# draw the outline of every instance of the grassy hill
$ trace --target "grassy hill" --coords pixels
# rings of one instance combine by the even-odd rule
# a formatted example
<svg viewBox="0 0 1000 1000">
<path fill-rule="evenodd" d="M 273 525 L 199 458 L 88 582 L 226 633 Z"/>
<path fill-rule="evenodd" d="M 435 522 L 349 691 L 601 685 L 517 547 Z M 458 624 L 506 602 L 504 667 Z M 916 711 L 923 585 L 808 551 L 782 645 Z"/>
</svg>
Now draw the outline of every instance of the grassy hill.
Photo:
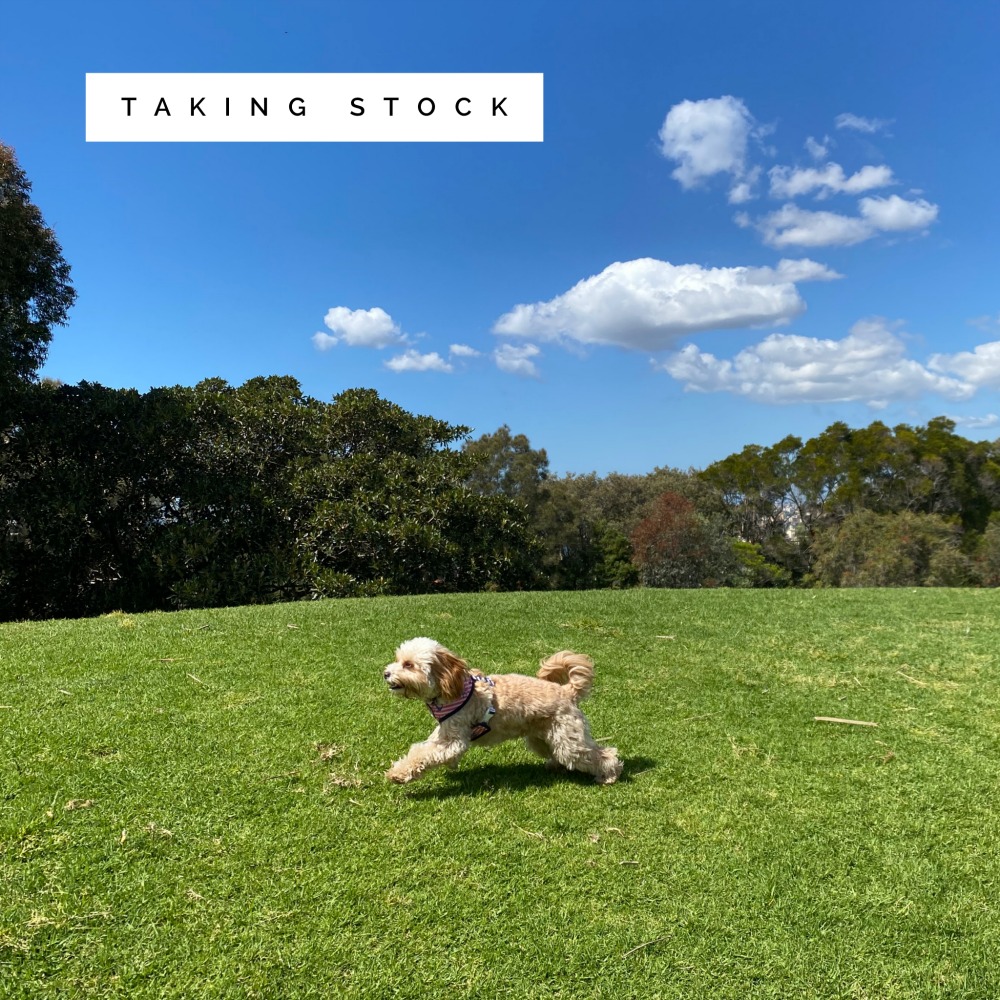
<svg viewBox="0 0 1000 1000">
<path fill-rule="evenodd" d="M 594 997 L 827 998 L 997 997 L 1000 993 L 1000 848 L 997 783 L 1000 748 L 1000 600 L 994 591 L 646 591 L 376 599 L 0 626 L 0 997 Z M 383 769 L 432 728 L 422 706 L 389 697 L 380 675 L 399 640 L 430 634 L 484 670 L 535 672 L 539 658 L 561 647 L 587 652 L 597 663 L 596 693 L 585 705 L 595 734 L 618 747 L 627 767 L 619 784 L 600 788 L 581 776 L 551 774 L 519 744 L 469 752 L 459 769 L 401 788 L 384 782 Z M 875 723 L 815 722 L 817 716 Z"/>
</svg>

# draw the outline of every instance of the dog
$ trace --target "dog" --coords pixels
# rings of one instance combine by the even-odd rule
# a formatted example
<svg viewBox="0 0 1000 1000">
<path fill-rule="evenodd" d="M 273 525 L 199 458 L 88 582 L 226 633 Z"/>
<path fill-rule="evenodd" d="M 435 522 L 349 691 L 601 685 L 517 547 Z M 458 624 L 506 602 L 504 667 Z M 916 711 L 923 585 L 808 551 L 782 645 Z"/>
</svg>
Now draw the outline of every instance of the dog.
<svg viewBox="0 0 1000 1000">
<path fill-rule="evenodd" d="M 411 782 L 431 769 L 442 766 L 454 768 L 473 743 L 490 746 L 521 737 L 528 749 L 545 759 L 547 767 L 589 773 L 598 784 L 612 784 L 619 778 L 623 766 L 615 748 L 600 746 L 591 736 L 587 720 L 577 704 L 591 692 L 594 675 L 593 662 L 587 655 L 561 650 L 542 661 L 536 677 L 514 674 L 485 675 L 468 667 L 467 663 L 432 638 L 418 637 L 402 643 L 382 676 L 394 696 L 423 701 L 438 723 L 426 742 L 417 743 L 385 773 L 388 780 L 401 784 Z"/>
</svg>

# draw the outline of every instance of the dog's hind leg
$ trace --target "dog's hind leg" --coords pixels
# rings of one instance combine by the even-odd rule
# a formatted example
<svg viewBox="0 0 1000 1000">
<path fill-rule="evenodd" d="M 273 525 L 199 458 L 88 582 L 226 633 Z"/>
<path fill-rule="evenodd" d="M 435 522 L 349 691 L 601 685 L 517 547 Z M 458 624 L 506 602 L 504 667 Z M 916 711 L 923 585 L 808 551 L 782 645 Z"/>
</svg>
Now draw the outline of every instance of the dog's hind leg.
<svg viewBox="0 0 1000 1000">
<path fill-rule="evenodd" d="M 529 750 L 539 756 L 545 759 L 545 764 L 547 768 L 554 770 L 562 770 L 563 766 L 554 758 L 551 745 L 544 739 L 534 735 L 529 735 L 524 737 L 524 743 Z"/>
<path fill-rule="evenodd" d="M 585 718 L 581 715 L 565 715 L 554 720 L 550 733 L 553 759 L 566 768 L 593 775 L 597 784 L 613 784 L 620 775 L 623 767 L 615 748 L 605 748 L 596 743 L 591 735 Z"/>
</svg>

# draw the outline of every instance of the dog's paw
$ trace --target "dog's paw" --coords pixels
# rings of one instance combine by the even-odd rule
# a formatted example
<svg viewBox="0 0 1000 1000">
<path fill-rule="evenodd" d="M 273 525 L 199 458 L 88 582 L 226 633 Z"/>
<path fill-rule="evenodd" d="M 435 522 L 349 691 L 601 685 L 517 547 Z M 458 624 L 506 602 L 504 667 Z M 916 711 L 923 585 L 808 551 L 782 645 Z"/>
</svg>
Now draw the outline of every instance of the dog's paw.
<svg viewBox="0 0 1000 1000">
<path fill-rule="evenodd" d="M 405 784 L 411 782 L 417 776 L 411 772 L 400 769 L 394 766 L 385 772 L 385 777 L 391 782 L 398 784 Z"/>
</svg>

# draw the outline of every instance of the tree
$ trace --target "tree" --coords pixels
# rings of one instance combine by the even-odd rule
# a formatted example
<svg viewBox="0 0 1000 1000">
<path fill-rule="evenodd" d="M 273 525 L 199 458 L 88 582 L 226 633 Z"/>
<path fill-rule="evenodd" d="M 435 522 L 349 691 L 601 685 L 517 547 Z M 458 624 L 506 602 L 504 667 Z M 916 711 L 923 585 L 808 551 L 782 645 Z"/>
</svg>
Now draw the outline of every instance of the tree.
<svg viewBox="0 0 1000 1000">
<path fill-rule="evenodd" d="M 741 540 L 759 545 L 765 558 L 791 572 L 794 580 L 807 576 L 814 558 L 823 551 L 827 561 L 822 571 L 827 577 L 832 572 L 829 551 L 831 529 L 864 510 L 881 515 L 907 514 L 944 516 L 958 523 L 964 553 L 971 551 L 1000 500 L 1000 452 L 996 443 L 973 442 L 954 434 L 955 422 L 940 416 L 921 428 L 901 425 L 891 428 L 879 421 L 856 431 L 839 421 L 805 443 L 792 436 L 768 448 L 751 445 L 706 469 L 701 476 L 722 493 L 732 530 Z M 963 561 L 941 554 L 935 563 L 940 578 L 955 579 Z"/>
<path fill-rule="evenodd" d="M 724 510 L 724 519 L 730 534 L 740 541 L 755 546 L 766 563 L 780 568 L 781 580 L 800 579 L 807 565 L 807 544 L 818 514 L 822 511 L 823 479 L 822 474 L 811 493 L 807 486 L 808 478 L 799 475 L 803 450 L 802 440 L 794 436 L 788 436 L 772 446 L 747 445 L 742 451 L 708 467 L 698 477 L 719 493 Z"/>
<path fill-rule="evenodd" d="M 960 528 L 937 514 L 923 514 L 906 511 L 890 514 L 880 514 L 870 510 L 860 510 L 849 515 L 841 523 L 831 525 L 818 534 L 813 572 L 816 581 L 829 586 L 858 587 L 953 586 L 967 583 L 971 574 L 970 562 L 959 550 Z"/>
<path fill-rule="evenodd" d="M 21 391 L 20 421 L 0 439 L 0 619 L 91 615 L 105 611 L 248 604 L 327 596 L 516 588 L 534 585 L 539 561 L 522 506 L 502 495 L 483 497 L 467 484 L 475 459 L 448 445 L 465 436 L 465 428 L 406 412 L 370 390 L 352 389 L 326 404 L 304 395 L 294 378 L 256 378 L 237 388 L 215 378 L 191 388 L 156 389 L 144 394 L 92 385 L 26 384 Z"/>
<path fill-rule="evenodd" d="M 534 450 L 524 434 L 514 435 L 506 424 L 495 432 L 466 443 L 463 450 L 471 461 L 468 484 L 484 498 L 505 498 L 524 511 L 527 527 L 534 540 L 539 572 L 536 583 L 558 589 L 576 589 L 593 584 L 594 565 L 602 559 L 591 544 L 589 526 L 581 523 L 579 506 L 558 480 L 550 479 L 548 458 L 544 449 Z"/>
<path fill-rule="evenodd" d="M 159 537 L 170 521 L 172 500 L 181 488 L 176 470 L 191 437 L 183 408 L 171 390 L 154 390 L 146 394 L 85 383 L 71 387 L 46 381 L 21 387 L 18 423 L 0 438 L 0 591 L 0 616 L 6 619 L 85 615 L 118 608 L 142 610 L 165 606 L 169 594 L 155 564 Z"/>
<path fill-rule="evenodd" d="M 991 515 L 985 531 L 979 540 L 975 555 L 974 567 L 977 579 L 982 585 L 990 587 L 1000 587 L 1000 511 Z"/>
<path fill-rule="evenodd" d="M 322 415 L 321 460 L 305 468 L 296 479 L 296 489 L 303 513 L 297 546 L 313 596 L 365 593 L 409 594 L 426 592 L 517 588 L 535 584 L 538 551 L 529 531 L 525 506 L 500 489 L 483 495 L 474 483 L 481 456 L 447 447 L 468 433 L 466 428 L 423 416 L 414 416 L 370 390 L 355 389 L 340 394 Z"/>
<path fill-rule="evenodd" d="M 721 522 L 698 513 L 693 502 L 677 493 L 666 492 L 657 499 L 651 513 L 637 525 L 632 535 L 634 559 L 639 568 L 641 581 L 647 586 L 664 587 L 696 587 L 730 583 L 738 574 L 739 568 L 730 539 L 726 537 Z"/>
<path fill-rule="evenodd" d="M 723 510 L 717 491 L 690 471 L 659 467 L 644 475 L 612 473 L 602 477 L 594 473 L 549 478 L 543 486 L 549 503 L 539 521 L 549 554 L 547 560 L 552 584 L 561 589 L 583 589 L 633 586 L 639 582 L 639 570 L 632 558 L 631 536 L 638 524 L 651 513 L 657 498 L 666 492 L 676 493 L 693 502 L 699 514 L 711 518 Z"/>
<path fill-rule="evenodd" d="M 808 470 L 821 469 L 827 473 L 826 488 L 814 493 L 814 500 L 824 505 L 825 524 L 862 509 L 888 514 L 905 512 L 959 516 L 964 528 L 982 532 L 994 503 L 1000 498 L 996 462 L 990 444 L 970 441 L 954 433 L 955 422 L 945 417 L 935 417 L 925 426 L 912 427 L 903 423 L 891 428 L 879 421 L 855 431 L 838 422 L 805 445 L 795 470 L 798 480 L 807 491 Z"/>
<path fill-rule="evenodd" d="M 795 482 L 796 459 L 802 447 L 801 439 L 790 435 L 773 446 L 746 445 L 743 450 L 709 466 L 700 476 L 719 491 L 727 508 L 734 531 L 743 541 L 765 545 L 776 535 L 784 536 L 807 519 L 806 502 Z"/>
<path fill-rule="evenodd" d="M 474 441 L 467 441 L 463 449 L 466 454 L 476 459 L 469 476 L 469 484 L 482 495 L 501 495 L 517 501 L 527 510 L 530 519 L 534 519 L 545 500 L 544 485 L 549 475 L 549 462 L 545 451 L 532 449 L 528 438 L 524 434 L 513 435 L 506 424 L 491 434 L 485 434 Z"/>
<path fill-rule="evenodd" d="M 257 377 L 236 388 L 221 379 L 206 379 L 193 388 L 177 387 L 169 391 L 176 400 L 185 421 L 180 442 L 169 459 L 174 486 L 153 549 L 156 567 L 174 607 L 219 606 L 299 599 L 308 589 L 296 572 L 295 546 L 298 511 L 293 484 L 301 469 L 316 461 L 320 451 L 322 403 L 304 396 L 294 377 Z"/>
<path fill-rule="evenodd" d="M 589 524 L 603 523 L 628 538 L 640 521 L 650 513 L 654 503 L 665 492 L 676 493 L 692 501 L 700 513 L 708 515 L 721 512 L 723 508 L 717 491 L 691 471 L 687 472 L 667 467 L 658 467 L 649 474 L 640 475 L 612 472 L 602 477 L 593 472 L 586 474 L 569 474 L 561 478 L 550 480 L 550 488 L 558 485 L 577 507 L 580 519 Z"/>
<path fill-rule="evenodd" d="M 622 588 L 635 586 L 639 581 L 638 567 L 632 562 L 632 549 L 627 537 L 603 520 L 590 521 L 580 516 L 576 508 L 569 506 L 559 507 L 560 503 L 566 503 L 566 498 L 555 489 L 555 500 L 551 509 L 564 512 L 560 528 L 553 527 L 544 535 L 549 546 L 549 558 L 547 565 L 550 585 L 556 589 L 567 590 Z M 553 539 L 558 541 L 553 547 Z"/>
<path fill-rule="evenodd" d="M 767 561 L 759 544 L 745 542 L 735 539 L 731 541 L 733 554 L 738 568 L 733 580 L 733 585 L 742 587 L 761 588 L 786 587 L 791 583 L 791 573 L 783 567 Z"/>
<path fill-rule="evenodd" d="M 32 379 L 43 362 L 52 336 L 52 327 L 64 324 L 76 296 L 70 281 L 70 268 L 63 258 L 61 248 L 52 230 L 46 226 L 40 211 L 30 200 L 31 185 L 10 147 L 0 143 L 0 399 L 6 398 L 20 384 Z"/>
</svg>

